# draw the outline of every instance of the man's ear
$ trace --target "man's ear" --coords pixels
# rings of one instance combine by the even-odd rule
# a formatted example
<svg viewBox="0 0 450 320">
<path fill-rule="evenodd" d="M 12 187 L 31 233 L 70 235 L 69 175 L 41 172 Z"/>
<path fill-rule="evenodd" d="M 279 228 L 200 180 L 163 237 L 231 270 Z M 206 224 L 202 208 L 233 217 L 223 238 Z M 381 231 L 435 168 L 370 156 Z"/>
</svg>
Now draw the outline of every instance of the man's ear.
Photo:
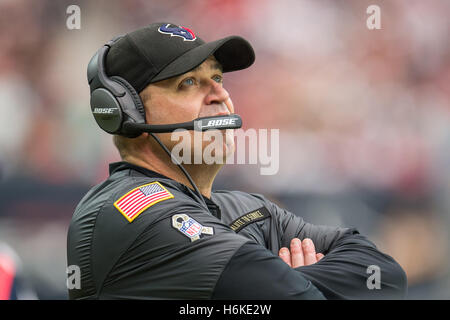
<svg viewBox="0 0 450 320">
<path fill-rule="evenodd" d="M 147 87 L 142 90 L 139 94 L 140 97 L 142 102 L 144 105 L 145 107 L 145 103 L 146 104 L 149 99 L 150 101 L 151 96 L 147 85 Z"/>
<path fill-rule="evenodd" d="M 149 93 L 148 92 L 144 92 L 144 90 L 140 95 L 142 101 L 144 105 L 146 104 L 148 100 L 150 100 L 151 97 Z"/>
<path fill-rule="evenodd" d="M 146 88 L 142 90 L 139 94 L 140 98 L 142 102 L 143 108 L 144 106 L 144 111 L 146 115 L 148 114 L 148 110 L 151 97 L 150 93 L 147 86 Z"/>
</svg>

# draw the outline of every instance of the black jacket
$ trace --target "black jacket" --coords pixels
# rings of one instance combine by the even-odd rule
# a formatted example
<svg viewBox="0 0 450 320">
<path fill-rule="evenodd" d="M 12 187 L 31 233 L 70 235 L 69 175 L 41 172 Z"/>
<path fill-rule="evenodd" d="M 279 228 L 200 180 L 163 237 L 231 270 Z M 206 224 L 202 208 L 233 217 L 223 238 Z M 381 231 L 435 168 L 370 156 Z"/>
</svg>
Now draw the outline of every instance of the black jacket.
<svg viewBox="0 0 450 320">
<path fill-rule="evenodd" d="M 67 245 L 68 265 L 78 265 L 81 271 L 81 288 L 69 290 L 69 299 L 325 299 L 405 298 L 406 292 L 406 276 L 401 267 L 389 256 L 379 251 L 374 244 L 359 234 L 357 230 L 307 224 L 302 218 L 279 207 L 260 195 L 234 191 L 213 191 L 210 199 L 205 198 L 208 208 L 204 207 L 197 194 L 182 184 L 149 170 L 124 162 L 110 164 L 110 178 L 91 189 L 77 206 L 69 228 Z M 288 246 L 293 237 L 313 239 L 317 252 L 325 253 L 325 257 L 316 264 L 292 269 L 278 257 L 279 248 Z M 367 282 L 369 276 L 368 267 L 374 265 L 380 268 L 381 289 L 368 289 Z"/>
</svg>

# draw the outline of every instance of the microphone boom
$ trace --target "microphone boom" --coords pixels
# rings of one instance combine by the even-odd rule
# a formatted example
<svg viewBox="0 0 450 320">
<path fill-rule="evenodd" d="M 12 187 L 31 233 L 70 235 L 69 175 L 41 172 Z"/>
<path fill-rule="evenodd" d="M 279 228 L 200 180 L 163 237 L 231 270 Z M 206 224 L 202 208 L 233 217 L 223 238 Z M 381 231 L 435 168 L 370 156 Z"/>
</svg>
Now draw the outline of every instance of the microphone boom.
<svg viewBox="0 0 450 320">
<path fill-rule="evenodd" d="M 205 131 L 211 129 L 217 129 L 221 130 L 226 129 L 237 129 L 242 127 L 242 120 L 240 116 L 236 114 L 232 114 L 226 115 L 207 117 L 198 118 L 192 121 L 182 123 L 168 124 L 156 125 L 142 124 L 138 124 L 130 122 L 123 122 L 123 129 L 126 131 L 138 132 L 159 133 L 167 133 L 172 132 L 178 129 L 182 129 L 200 131 Z"/>
</svg>

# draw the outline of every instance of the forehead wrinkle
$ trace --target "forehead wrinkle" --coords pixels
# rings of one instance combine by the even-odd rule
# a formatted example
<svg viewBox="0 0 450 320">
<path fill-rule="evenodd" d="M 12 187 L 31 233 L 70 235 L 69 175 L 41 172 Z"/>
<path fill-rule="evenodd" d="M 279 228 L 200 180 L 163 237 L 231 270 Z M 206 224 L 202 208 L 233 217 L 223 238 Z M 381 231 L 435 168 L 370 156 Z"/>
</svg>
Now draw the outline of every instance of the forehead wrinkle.
<svg viewBox="0 0 450 320">
<path fill-rule="evenodd" d="M 204 65 L 207 60 L 208 62 L 208 60 L 213 62 L 214 63 L 210 64 L 210 69 L 213 70 L 218 70 L 222 72 L 223 70 L 223 69 L 220 63 L 218 62 L 213 58 L 209 58 L 195 68 L 188 72 L 186 73 L 199 71 L 204 68 Z"/>
</svg>

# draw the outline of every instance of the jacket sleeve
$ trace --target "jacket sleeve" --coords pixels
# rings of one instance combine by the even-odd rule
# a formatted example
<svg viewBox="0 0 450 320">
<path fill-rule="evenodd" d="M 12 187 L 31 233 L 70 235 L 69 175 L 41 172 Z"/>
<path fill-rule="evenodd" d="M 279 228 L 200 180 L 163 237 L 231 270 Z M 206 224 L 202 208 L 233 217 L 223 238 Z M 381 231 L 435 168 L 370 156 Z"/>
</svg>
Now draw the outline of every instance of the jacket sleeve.
<svg viewBox="0 0 450 320">
<path fill-rule="evenodd" d="M 343 234 L 329 251 L 327 255 L 318 262 L 312 265 L 295 268 L 315 285 L 329 299 L 405 299 L 407 291 L 407 280 L 405 272 L 401 267 L 392 257 L 379 251 L 373 243 L 353 229 Z"/>
<path fill-rule="evenodd" d="M 323 294 L 301 273 L 297 272 L 291 268 L 280 259 L 261 246 L 253 242 L 247 242 L 241 247 L 237 251 L 230 260 L 221 275 L 215 287 L 212 299 L 227 300 L 246 300 L 250 299 L 257 300 L 320 300 L 325 299 Z"/>
<path fill-rule="evenodd" d="M 404 299 L 407 291 L 407 280 L 405 272 L 401 267 L 392 257 L 379 251 L 375 245 L 355 229 L 309 224 L 300 217 L 265 199 L 266 205 L 271 211 L 273 222 L 277 225 L 279 241 L 281 246 L 289 247 L 290 240 L 296 237 L 300 239 L 310 238 L 315 245 L 316 251 L 326 255 L 318 263 L 296 269 L 314 284 L 324 295 L 328 299 Z"/>
</svg>

